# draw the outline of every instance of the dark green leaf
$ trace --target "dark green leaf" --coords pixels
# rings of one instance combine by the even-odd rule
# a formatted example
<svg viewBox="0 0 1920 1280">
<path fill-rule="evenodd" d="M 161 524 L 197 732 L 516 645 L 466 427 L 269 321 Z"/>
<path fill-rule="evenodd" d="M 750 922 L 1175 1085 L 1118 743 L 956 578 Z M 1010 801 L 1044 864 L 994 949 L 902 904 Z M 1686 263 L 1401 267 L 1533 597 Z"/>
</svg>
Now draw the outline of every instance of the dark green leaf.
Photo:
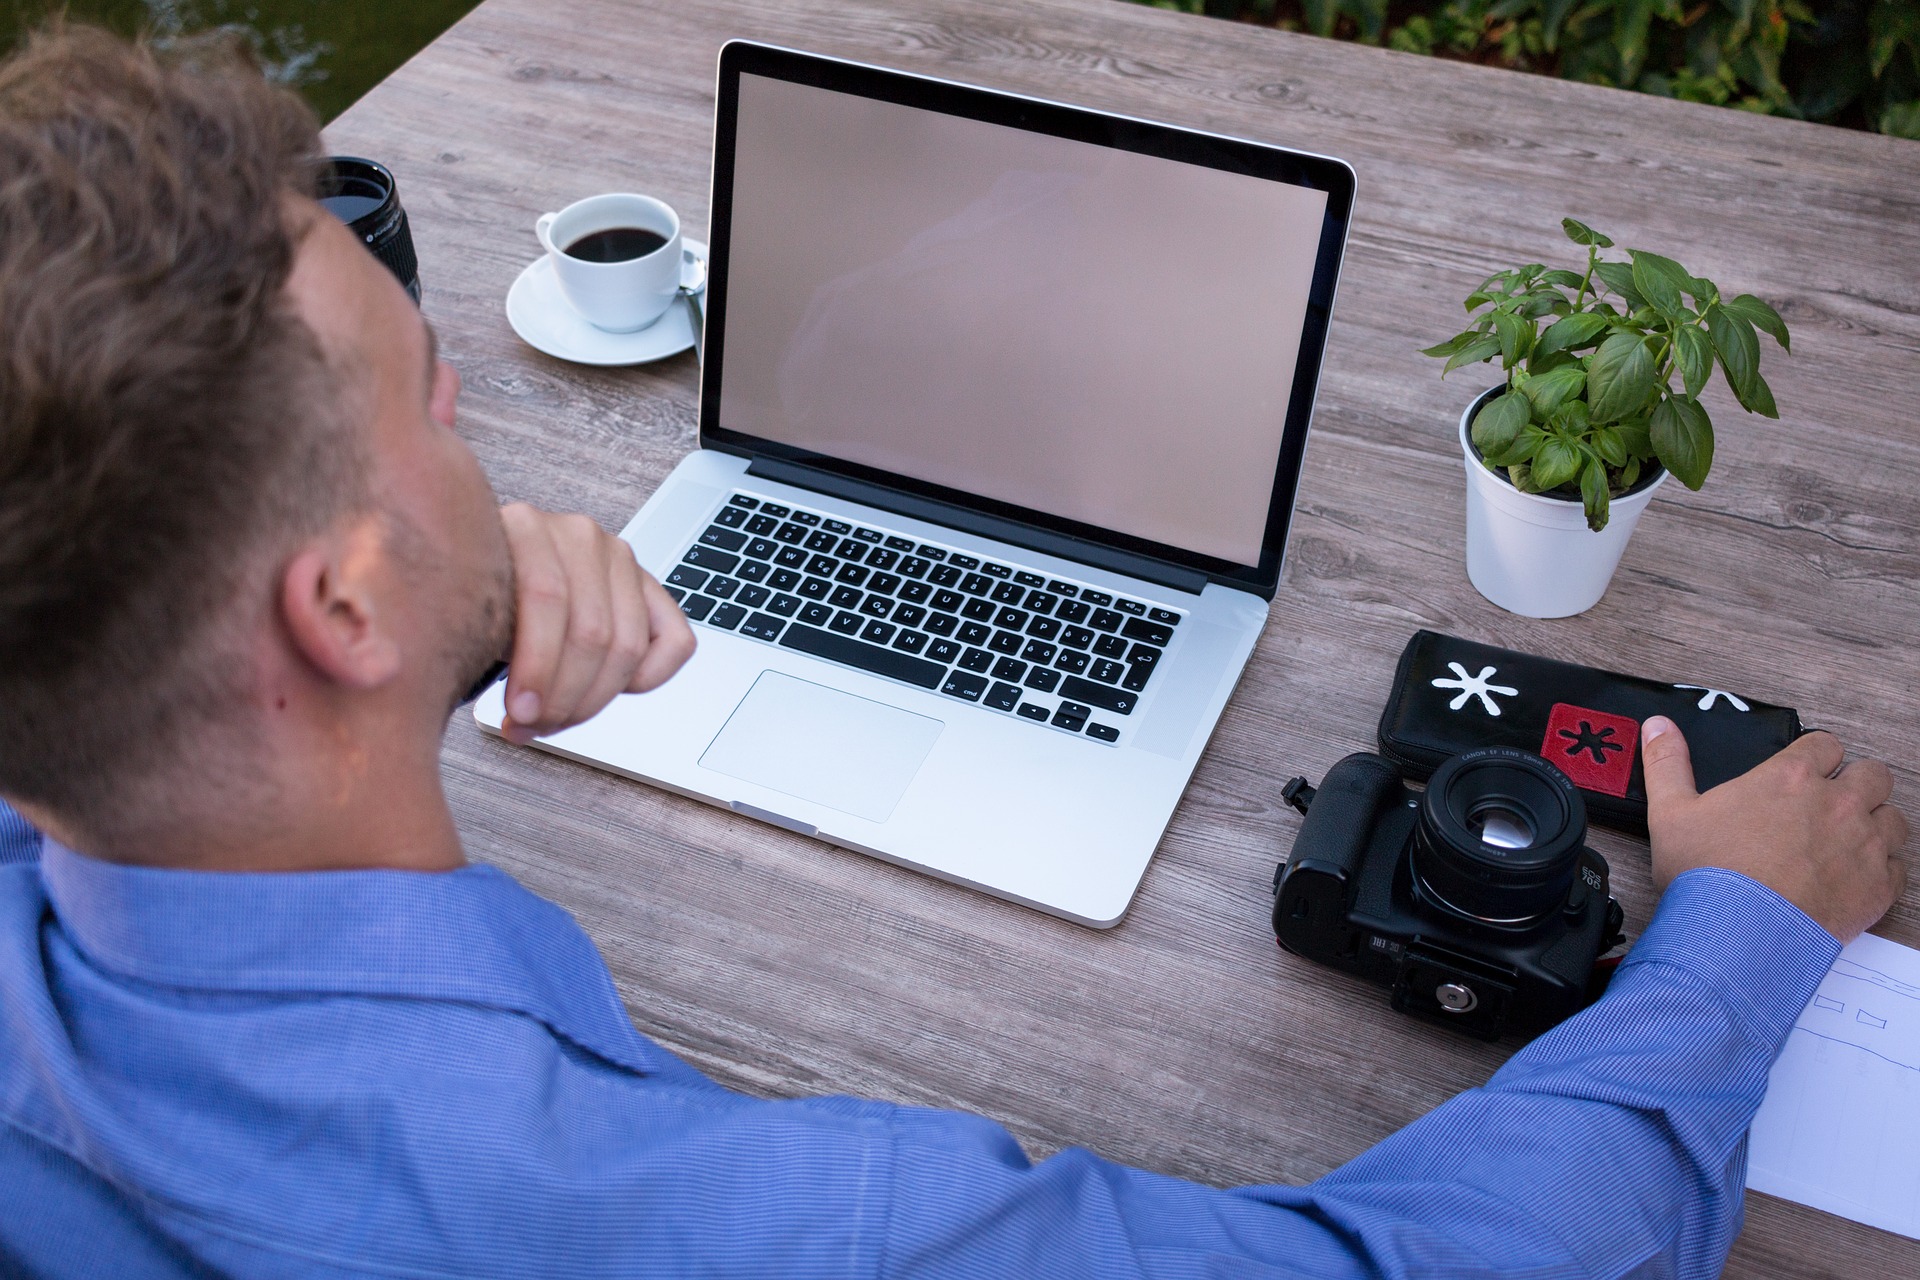
<svg viewBox="0 0 1920 1280">
<path fill-rule="evenodd" d="M 1637 415 L 1610 427 L 1618 437 L 1629 456 L 1629 460 L 1650 458 L 1655 456 L 1650 437 L 1648 416 Z"/>
<path fill-rule="evenodd" d="M 1692 278 L 1673 260 L 1656 254 L 1629 249 L 1633 260 L 1632 277 L 1636 289 L 1657 310 L 1670 316 L 1680 316 L 1685 309 L 1682 291 Z"/>
<path fill-rule="evenodd" d="M 1528 462 L 1548 438 L 1545 432 L 1537 426 L 1528 424 L 1519 434 L 1508 448 L 1497 456 L 1487 456 L 1486 461 L 1496 466 L 1511 468 Z"/>
<path fill-rule="evenodd" d="M 1450 356 L 1474 336 L 1470 333 L 1463 333 L 1434 346 L 1420 350 L 1420 354 L 1436 358 Z"/>
<path fill-rule="evenodd" d="M 1454 369 L 1463 365 L 1486 360 L 1500 353 L 1500 340 L 1492 336 L 1482 336 L 1455 352 L 1449 359 L 1443 370 L 1443 377 Z"/>
<path fill-rule="evenodd" d="M 1541 354 L 1536 343 L 1535 351 L 1529 359 L 1527 367 L 1536 377 L 1566 366 L 1578 364 L 1578 358 L 1570 353 L 1564 351 Z"/>
<path fill-rule="evenodd" d="M 1469 313 L 1497 298 L 1505 295 L 1482 290 L 1469 295 L 1464 301 L 1464 309 Z"/>
<path fill-rule="evenodd" d="M 1622 471 L 1620 482 L 1622 489 L 1630 489 L 1637 481 L 1640 475 L 1641 467 L 1641 461 L 1639 456 L 1631 457 Z"/>
<path fill-rule="evenodd" d="M 1639 411 L 1653 394 L 1655 383 L 1653 357 L 1642 337 L 1628 332 L 1610 336 L 1592 356 L 1588 368 L 1587 402 L 1594 420 L 1603 422 L 1623 419 Z"/>
<path fill-rule="evenodd" d="M 1531 477 L 1531 467 L 1529 463 L 1518 463 L 1507 467 L 1509 476 L 1516 488 L 1522 492 L 1538 492 Z"/>
<path fill-rule="evenodd" d="M 1609 514 L 1609 491 L 1605 467 L 1597 460 L 1590 458 L 1581 469 L 1580 480 L 1584 510 L 1590 529 L 1597 532 L 1603 529 L 1607 523 Z"/>
<path fill-rule="evenodd" d="M 1543 282 L 1571 289 L 1578 289 L 1584 281 L 1580 273 L 1562 269 L 1554 269 L 1546 273 L 1542 278 Z"/>
<path fill-rule="evenodd" d="M 1753 375 L 1748 395 L 1738 397 L 1744 408 L 1768 418 L 1778 419 L 1779 415 L 1771 389 L 1762 376 L 1757 372 Z"/>
<path fill-rule="evenodd" d="M 1568 238 L 1581 245 L 1594 246 L 1602 248 L 1610 247 L 1614 244 L 1610 239 L 1573 218 L 1563 218 L 1562 226 Z"/>
<path fill-rule="evenodd" d="M 1687 398 L 1696 399 L 1711 375 L 1713 360 L 1711 343 L 1705 331 L 1695 324 L 1682 324 L 1675 333 L 1675 364 L 1681 373 Z"/>
<path fill-rule="evenodd" d="M 1630 309 L 1637 310 L 1646 306 L 1646 300 L 1634 285 L 1633 272 L 1631 264 L 1615 262 L 1600 262 L 1595 264 L 1594 272 L 1606 286 L 1625 301 Z"/>
<path fill-rule="evenodd" d="M 1655 409 L 1649 424 L 1653 448 L 1661 463 L 1690 489 L 1697 490 L 1702 486 L 1712 464 L 1714 443 L 1711 424 L 1705 410 L 1694 400 L 1666 397 Z"/>
<path fill-rule="evenodd" d="M 1751 322 L 1720 305 L 1708 308 L 1706 317 L 1713 344 L 1723 369 L 1738 399 L 1746 406 L 1757 373 L 1759 356 L 1757 335 Z"/>
<path fill-rule="evenodd" d="M 1534 349 L 1537 355 L 1562 350 L 1571 350 L 1587 345 L 1599 336 L 1607 327 L 1606 317 L 1592 313 L 1580 313 L 1557 320 L 1542 333 Z"/>
<path fill-rule="evenodd" d="M 1628 459 L 1628 452 L 1623 435 L 1617 426 L 1603 426 L 1593 429 L 1591 440 L 1595 451 L 1606 464 L 1617 468 L 1625 465 Z"/>
<path fill-rule="evenodd" d="M 1529 402 L 1523 395 L 1510 391 L 1484 404 L 1471 423 L 1471 439 L 1483 456 L 1491 457 L 1505 453 L 1529 421 L 1531 414 Z"/>
<path fill-rule="evenodd" d="M 1581 465 L 1581 456 L 1574 447 L 1557 438 L 1548 438 L 1539 448 L 1532 461 L 1532 480 L 1540 491 L 1549 491 L 1574 479 Z"/>
<path fill-rule="evenodd" d="M 1577 440 L 1585 436 L 1590 428 L 1591 420 L 1588 406 L 1584 400 L 1573 399 L 1564 403 L 1551 414 L 1548 425 L 1551 430 L 1561 433 L 1571 440 Z"/>
<path fill-rule="evenodd" d="M 1536 415 L 1544 420 L 1571 398 L 1578 396 L 1586 385 L 1587 373 L 1576 364 L 1564 366 L 1531 378 L 1521 389 L 1532 403 Z"/>
<path fill-rule="evenodd" d="M 1780 316 L 1770 305 L 1750 294 L 1743 294 L 1723 304 L 1727 310 L 1743 318 L 1760 330 L 1766 332 L 1776 340 L 1782 348 L 1790 353 L 1789 331 Z"/>
<path fill-rule="evenodd" d="M 1527 355 L 1533 345 L 1535 329 L 1532 323 L 1518 316 L 1506 313 L 1497 313 L 1494 318 L 1494 325 L 1498 335 L 1503 365 L 1510 369 Z"/>
</svg>

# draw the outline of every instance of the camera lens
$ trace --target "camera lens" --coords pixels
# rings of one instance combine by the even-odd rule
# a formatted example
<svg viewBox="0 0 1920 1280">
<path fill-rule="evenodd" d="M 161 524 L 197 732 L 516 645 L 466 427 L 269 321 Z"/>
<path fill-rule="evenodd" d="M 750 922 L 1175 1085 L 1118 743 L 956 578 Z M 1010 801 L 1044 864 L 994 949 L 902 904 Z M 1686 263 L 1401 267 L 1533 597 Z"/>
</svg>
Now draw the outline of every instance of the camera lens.
<svg viewBox="0 0 1920 1280">
<path fill-rule="evenodd" d="M 1559 770 L 1534 753 L 1499 747 L 1468 751 L 1445 762 L 1432 776 L 1422 801 L 1413 858 L 1416 886 L 1423 896 L 1450 912 L 1489 924 L 1520 927 L 1538 920 L 1564 902 L 1574 877 L 1586 830 L 1585 807 L 1575 787 Z"/>
<path fill-rule="evenodd" d="M 399 200 L 396 181 L 390 171 L 376 162 L 356 157 L 337 156 L 329 158 L 331 168 L 322 178 L 319 202 L 341 220 L 400 281 L 417 305 L 421 296 L 416 255 L 406 213 Z"/>
</svg>

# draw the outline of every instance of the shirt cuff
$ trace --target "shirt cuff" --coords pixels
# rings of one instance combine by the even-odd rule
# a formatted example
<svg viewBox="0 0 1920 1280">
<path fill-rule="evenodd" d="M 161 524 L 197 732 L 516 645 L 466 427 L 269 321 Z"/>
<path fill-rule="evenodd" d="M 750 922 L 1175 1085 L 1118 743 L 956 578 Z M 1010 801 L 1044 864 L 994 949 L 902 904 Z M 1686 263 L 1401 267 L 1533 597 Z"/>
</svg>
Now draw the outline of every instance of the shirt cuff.
<svg viewBox="0 0 1920 1280">
<path fill-rule="evenodd" d="M 1710 867 L 1692 869 L 1675 878 L 1661 899 L 1653 919 L 1620 967 L 1662 963 L 1690 972 L 1727 996 L 1729 1002 L 1769 1044 L 1781 1045 L 1842 949 L 1835 937 L 1777 892 L 1736 871 Z"/>
</svg>

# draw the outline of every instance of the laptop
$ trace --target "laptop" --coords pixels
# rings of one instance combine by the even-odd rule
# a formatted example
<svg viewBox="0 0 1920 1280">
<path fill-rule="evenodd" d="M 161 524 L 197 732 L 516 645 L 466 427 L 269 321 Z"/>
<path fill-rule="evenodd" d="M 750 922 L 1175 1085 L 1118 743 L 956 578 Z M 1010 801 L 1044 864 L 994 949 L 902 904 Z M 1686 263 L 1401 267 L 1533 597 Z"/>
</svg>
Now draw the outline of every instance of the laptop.
<svg viewBox="0 0 1920 1280">
<path fill-rule="evenodd" d="M 763 45 L 735 41 L 720 52 L 699 441 L 621 533 L 693 621 L 699 649 L 659 691 L 620 698 L 591 721 L 538 741 L 537 747 L 1097 928 L 1120 921 L 1265 622 L 1278 579 L 1352 205 L 1354 174 L 1339 160 Z M 475 703 L 479 724 L 499 730 L 503 685 Z"/>
</svg>

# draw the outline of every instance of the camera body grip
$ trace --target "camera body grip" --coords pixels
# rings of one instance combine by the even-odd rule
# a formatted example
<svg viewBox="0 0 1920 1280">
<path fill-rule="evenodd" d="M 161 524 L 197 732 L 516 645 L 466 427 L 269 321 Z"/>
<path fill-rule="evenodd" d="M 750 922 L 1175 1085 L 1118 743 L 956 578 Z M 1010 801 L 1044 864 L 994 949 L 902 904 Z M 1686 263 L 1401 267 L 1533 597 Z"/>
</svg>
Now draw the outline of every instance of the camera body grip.
<svg viewBox="0 0 1920 1280">
<path fill-rule="evenodd" d="M 1353 955 L 1355 938 L 1347 918 L 1368 847 L 1379 839 L 1385 810 L 1404 804 L 1406 790 L 1399 772 L 1385 758 L 1369 753 L 1355 753 L 1334 764 L 1315 793 L 1278 885 L 1273 916 L 1275 935 L 1288 951 L 1315 958 Z"/>
</svg>

